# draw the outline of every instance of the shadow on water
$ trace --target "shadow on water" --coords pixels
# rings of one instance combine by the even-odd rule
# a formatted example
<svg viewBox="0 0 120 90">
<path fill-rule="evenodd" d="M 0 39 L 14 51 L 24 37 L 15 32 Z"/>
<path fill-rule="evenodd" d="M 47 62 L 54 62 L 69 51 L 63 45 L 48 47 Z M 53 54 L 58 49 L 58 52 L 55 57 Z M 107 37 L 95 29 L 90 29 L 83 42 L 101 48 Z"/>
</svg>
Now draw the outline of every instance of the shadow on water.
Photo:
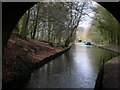
<svg viewBox="0 0 120 90">
<path fill-rule="evenodd" d="M 99 71 L 99 69 L 101 62 L 102 57 L 104 57 L 106 62 L 113 57 L 117 55 L 116 54 L 112 52 L 102 49 L 95 47 L 91 45 L 85 45 L 77 43 L 70 49 L 70 50 L 59 57 L 49 62 L 37 70 L 33 72 L 30 80 L 26 83 L 24 87 L 27 88 L 94 88 L 96 78 Z"/>
</svg>

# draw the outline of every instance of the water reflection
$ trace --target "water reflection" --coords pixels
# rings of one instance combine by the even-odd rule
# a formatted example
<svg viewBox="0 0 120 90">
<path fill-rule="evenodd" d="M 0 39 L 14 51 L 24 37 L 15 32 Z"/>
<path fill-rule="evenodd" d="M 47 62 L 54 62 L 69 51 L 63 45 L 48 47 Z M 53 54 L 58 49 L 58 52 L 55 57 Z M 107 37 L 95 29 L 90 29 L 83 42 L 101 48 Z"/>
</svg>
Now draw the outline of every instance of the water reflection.
<svg viewBox="0 0 120 90">
<path fill-rule="evenodd" d="M 44 66 L 37 70 L 33 72 L 32 76 L 28 83 L 26 83 L 25 87 L 30 88 L 93 88 L 95 84 L 95 82 L 98 72 L 101 62 L 101 58 L 104 57 L 106 61 L 110 59 L 113 55 L 116 55 L 108 51 L 98 48 L 94 47 L 90 45 L 87 46 L 82 44 L 75 44 L 75 46 L 73 46 L 69 52 L 67 52 L 59 57 L 55 59 L 44 65 Z"/>
</svg>

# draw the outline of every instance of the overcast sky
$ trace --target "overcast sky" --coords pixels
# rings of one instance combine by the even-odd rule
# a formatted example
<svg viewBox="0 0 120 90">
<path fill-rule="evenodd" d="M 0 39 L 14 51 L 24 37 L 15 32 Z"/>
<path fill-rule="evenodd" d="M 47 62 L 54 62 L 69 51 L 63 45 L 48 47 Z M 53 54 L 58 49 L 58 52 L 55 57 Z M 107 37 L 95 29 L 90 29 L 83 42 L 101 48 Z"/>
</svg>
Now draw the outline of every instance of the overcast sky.
<svg viewBox="0 0 120 90">
<path fill-rule="evenodd" d="M 81 27 L 86 29 L 86 28 L 90 27 L 92 19 L 90 17 L 86 16 L 84 21 L 82 21 L 79 23 L 79 27 Z M 92 17 L 92 14 L 91 15 Z M 94 17 L 94 14 L 93 15 Z"/>
<path fill-rule="evenodd" d="M 92 19 L 90 17 L 94 17 L 94 12 L 89 13 L 89 16 L 86 15 L 83 21 L 82 21 L 79 23 L 79 27 L 85 28 L 85 29 L 91 26 Z M 93 7 L 96 7 L 99 4 L 93 1 L 92 2 Z M 89 17 L 89 16 L 91 16 Z"/>
</svg>

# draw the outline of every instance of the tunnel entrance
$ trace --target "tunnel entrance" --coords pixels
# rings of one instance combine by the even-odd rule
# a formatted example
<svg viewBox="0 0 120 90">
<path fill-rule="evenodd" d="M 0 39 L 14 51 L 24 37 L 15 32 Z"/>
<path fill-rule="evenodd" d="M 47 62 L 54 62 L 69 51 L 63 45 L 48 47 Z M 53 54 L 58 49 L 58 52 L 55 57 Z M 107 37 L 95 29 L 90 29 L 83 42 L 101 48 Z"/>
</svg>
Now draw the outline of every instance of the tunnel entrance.
<svg viewBox="0 0 120 90">
<path fill-rule="evenodd" d="M 10 2 L 11 3 L 5 2 L 3 2 L 2 5 L 2 52 L 4 48 L 5 47 L 8 40 L 12 32 L 14 27 L 18 21 L 25 12 L 26 11 L 31 7 L 37 3 L 35 2 L 30 2 L 24 3 L 26 2 L 22 3 L 24 2 L 17 3 L 19 2 L 15 3 L 14 1 L 14 3 Z M 98 2 L 98 3 L 107 9 L 115 16 L 118 21 L 119 19 L 118 9 L 119 7 L 119 3 L 116 2 L 112 3 L 108 2 L 104 2 L 102 3 Z M 10 14 L 6 14 L 9 12 L 10 10 Z M 114 8 L 112 7 L 113 5 L 114 7 Z"/>
<path fill-rule="evenodd" d="M 11 68 L 7 69 L 10 70 L 15 70 L 16 73 L 12 72 L 12 74 L 10 74 L 14 76 L 9 76 L 8 78 L 12 78 L 13 81 L 15 78 L 15 82 L 19 79 L 21 83 L 23 79 L 24 79 L 20 73 L 21 73 L 27 76 L 28 73 L 30 74 L 32 71 L 32 63 L 33 63 L 38 60 L 38 61 L 41 60 L 47 56 L 51 55 L 51 51 L 53 55 L 54 54 L 65 49 L 70 45 L 70 47 L 73 43 L 75 39 L 75 32 L 77 29 L 79 23 L 78 19 L 82 18 L 81 17 L 81 15 L 80 15 L 86 4 L 82 3 L 80 5 L 82 6 L 76 10 L 77 7 L 76 6 L 72 6 L 73 4 L 71 3 L 60 3 L 62 4 L 56 3 L 45 4 L 27 3 L 13 3 L 11 4 L 7 3 L 3 3 L 3 31 L 2 35 L 3 37 L 2 39 L 3 45 L 2 49 L 4 50 L 5 47 L 5 51 L 3 54 L 4 56 L 5 54 L 4 53 L 8 52 L 3 58 L 3 62 L 4 66 L 3 65 L 4 70 L 6 66 Z M 20 24 L 22 22 L 23 27 L 22 29 L 17 31 L 16 26 L 15 26 L 18 20 L 21 20 Z M 31 23 L 30 20 L 33 20 L 31 25 L 28 25 L 28 28 L 32 31 L 25 33 L 26 27 L 26 23 Z M 12 32 L 14 32 L 8 43 L 8 45 L 7 47 L 7 42 Z M 58 12 L 53 12 L 55 11 L 54 9 L 52 14 L 51 12 L 53 8 L 58 10 Z M 11 13 L 10 15 L 8 14 L 6 15 L 8 9 L 9 11 L 10 9 Z M 10 59 L 11 61 L 12 59 L 14 63 L 8 62 L 6 61 Z M 31 8 L 30 12 L 28 9 L 34 5 L 34 8 Z M 27 17 L 34 14 L 35 16 L 28 18 Z M 6 78 L 10 73 L 6 73 L 8 74 L 4 74 Z M 70 11 L 68 8 L 68 7 L 72 8 Z M 64 12 L 64 14 L 60 12 L 63 10 Z M 66 32 L 66 28 L 68 28 L 68 32 Z M 25 14 L 23 13 L 27 10 L 28 10 Z M 75 4 L 79 6 L 79 4 L 75 3 L 74 4 Z M 22 19 L 19 18 L 23 15 Z M 60 7 L 64 7 L 64 11 L 62 8 Z M 42 12 L 44 14 L 42 14 L 38 12 Z M 69 24 L 70 20 L 72 23 Z M 27 73 L 24 71 L 28 71 L 29 72 Z M 62 23 L 60 23 L 56 22 L 58 21 Z M 45 27 L 43 31 L 42 28 Z M 13 29 L 15 30 L 16 28 L 16 31 L 13 31 Z M 15 55 L 18 54 L 21 53 L 20 55 Z M 23 78 L 21 79 L 21 81 L 19 77 Z M 76 13 L 71 13 L 71 12 L 75 12 Z M 38 41 L 42 41 L 43 42 L 38 42 Z M 5 83 L 8 81 L 5 80 L 3 81 L 6 81 Z M 26 33 L 27 34 L 27 35 L 25 38 Z M 57 15 L 53 14 L 56 13 Z M 68 17 L 64 16 L 67 15 Z M 39 39 L 44 38 L 41 40 Z M 15 67 L 10 67 L 12 66 L 14 66 Z M 64 20 L 61 19 L 64 18 Z M 40 21 L 37 20 L 40 19 Z M 39 29 L 38 27 L 39 27 L 41 28 Z M 17 34 L 21 33 L 20 34 L 20 35 Z M 12 45 L 10 44 L 11 42 L 12 44 Z M 13 49 L 13 51 L 10 50 Z M 44 56 L 41 55 L 44 54 Z M 4 71 L 4 72 L 8 72 L 6 71 Z M 14 8 L 17 7 L 19 8 Z M 61 15 L 62 17 L 59 16 Z M 25 21 L 23 20 L 26 19 Z M 36 32 L 37 29 L 37 34 Z M 62 32 L 60 31 L 63 30 Z M 43 33 L 45 34 L 40 34 Z M 17 50 L 16 48 L 17 45 Z M 21 63 L 18 62 L 20 61 Z"/>
</svg>

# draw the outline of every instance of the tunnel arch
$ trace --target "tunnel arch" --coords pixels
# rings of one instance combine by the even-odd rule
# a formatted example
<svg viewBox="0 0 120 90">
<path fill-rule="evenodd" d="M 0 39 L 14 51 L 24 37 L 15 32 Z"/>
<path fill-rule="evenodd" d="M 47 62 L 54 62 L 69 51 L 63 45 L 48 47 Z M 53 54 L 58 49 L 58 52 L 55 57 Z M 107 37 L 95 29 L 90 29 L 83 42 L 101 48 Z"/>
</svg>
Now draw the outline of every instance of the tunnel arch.
<svg viewBox="0 0 120 90">
<path fill-rule="evenodd" d="M 6 2 L 2 3 L 2 52 L 8 40 L 9 39 L 14 27 L 19 20 L 26 11 L 38 2 L 28 2 L 30 3 L 22 2 Z"/>
<path fill-rule="evenodd" d="M 12 32 L 15 25 L 24 13 L 30 8 L 38 2 L 5 2 L 3 3 L 2 4 L 2 51 L 3 51 L 6 44 Z M 118 10 L 119 6 L 118 4 L 120 3 L 114 2 L 115 3 L 107 2 L 102 3 L 104 2 L 98 2 L 98 4 L 99 4 L 105 8 L 111 13 L 112 13 L 114 17 L 118 20 L 119 20 L 119 15 Z"/>
</svg>

